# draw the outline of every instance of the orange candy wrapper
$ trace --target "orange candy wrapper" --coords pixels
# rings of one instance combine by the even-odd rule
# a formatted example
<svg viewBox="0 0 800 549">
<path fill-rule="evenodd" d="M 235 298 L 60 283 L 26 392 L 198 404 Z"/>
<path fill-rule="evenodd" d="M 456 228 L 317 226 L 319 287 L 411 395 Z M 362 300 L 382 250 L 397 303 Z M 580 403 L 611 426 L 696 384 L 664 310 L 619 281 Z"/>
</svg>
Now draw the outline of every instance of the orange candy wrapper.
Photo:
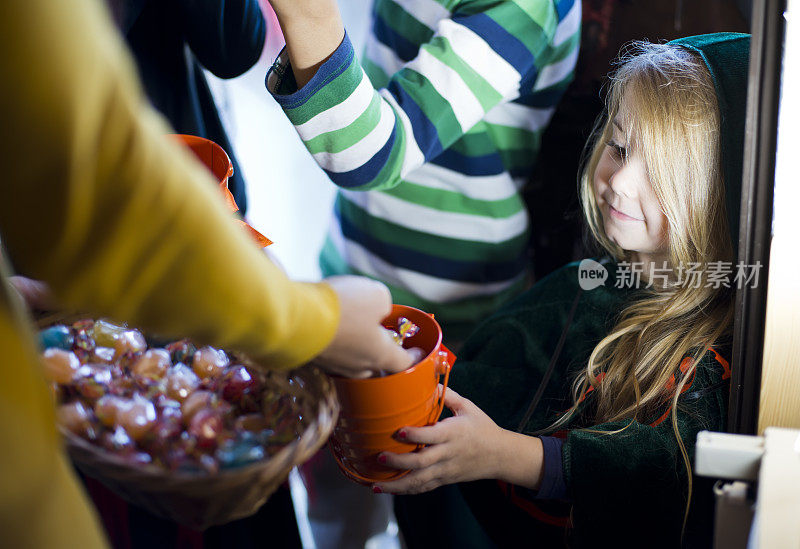
<svg viewBox="0 0 800 549">
<path fill-rule="evenodd" d="M 205 138 L 189 135 L 175 134 L 172 136 L 189 148 L 195 155 L 212 173 L 219 182 L 219 187 L 226 205 L 233 214 L 240 210 L 232 194 L 228 188 L 228 178 L 233 175 L 233 165 L 224 149 L 214 142 Z M 273 242 L 256 230 L 246 222 L 238 218 L 234 219 L 251 237 L 262 248 L 271 245 Z"/>
</svg>

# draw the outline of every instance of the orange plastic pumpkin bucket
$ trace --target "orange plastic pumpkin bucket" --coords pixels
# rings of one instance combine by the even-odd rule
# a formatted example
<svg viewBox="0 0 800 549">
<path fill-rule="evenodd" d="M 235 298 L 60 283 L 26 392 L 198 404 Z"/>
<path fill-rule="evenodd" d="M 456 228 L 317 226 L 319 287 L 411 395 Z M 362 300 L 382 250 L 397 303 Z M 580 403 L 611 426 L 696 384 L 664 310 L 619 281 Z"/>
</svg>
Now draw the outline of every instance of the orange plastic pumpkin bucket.
<svg viewBox="0 0 800 549">
<path fill-rule="evenodd" d="M 233 163 L 223 148 L 216 143 L 208 139 L 197 136 L 180 134 L 176 134 L 172 136 L 191 150 L 198 159 L 209 169 L 220 184 L 220 188 L 230 208 L 231 204 L 235 212 L 238 209 L 235 202 L 233 196 L 228 189 L 228 179 L 233 175 L 234 171 Z"/>
<path fill-rule="evenodd" d="M 457 357 L 442 344 L 442 330 L 432 315 L 408 306 L 393 305 L 392 313 L 382 322 L 388 328 L 395 328 L 398 317 L 406 317 L 420 328 L 417 334 L 407 339 L 407 347 L 420 347 L 427 353 L 423 359 L 408 370 L 387 376 L 364 379 L 334 378 L 334 382 L 341 405 L 341 412 L 329 443 L 333 454 L 341 470 L 354 481 L 365 484 L 396 479 L 409 472 L 390 468 L 377 462 L 377 455 L 384 451 L 404 453 L 416 450 L 419 445 L 400 442 L 393 436 L 401 427 L 430 425 L 437 422 L 443 408 L 444 392 L 438 393 L 439 377 L 444 376 L 442 383 L 446 392 L 451 367 Z"/>
<path fill-rule="evenodd" d="M 229 209 L 234 213 L 239 210 L 234 198 L 228 187 L 228 179 L 234 174 L 234 168 L 229 156 L 221 146 L 211 140 L 197 136 L 181 134 L 172 134 L 173 137 L 191 150 L 194 154 L 212 173 L 219 183 L 219 189 Z M 234 220 L 245 229 L 257 243 L 260 247 L 266 247 L 273 242 L 240 219 Z"/>
</svg>

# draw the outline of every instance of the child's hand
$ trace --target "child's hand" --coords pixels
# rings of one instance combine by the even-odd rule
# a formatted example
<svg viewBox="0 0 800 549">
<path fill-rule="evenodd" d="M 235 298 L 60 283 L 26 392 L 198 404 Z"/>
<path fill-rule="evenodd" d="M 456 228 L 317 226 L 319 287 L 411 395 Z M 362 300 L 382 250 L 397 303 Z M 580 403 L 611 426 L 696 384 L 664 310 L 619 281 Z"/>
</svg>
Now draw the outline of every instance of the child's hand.
<svg viewBox="0 0 800 549">
<path fill-rule="evenodd" d="M 373 491 L 397 494 L 419 493 L 429 491 L 442 485 L 485 478 L 499 478 L 503 460 L 509 456 L 500 455 L 504 452 L 503 439 L 508 432 L 500 428 L 477 406 L 451 389 L 447 389 L 444 403 L 455 415 L 429 427 L 405 427 L 398 432 L 397 437 L 404 441 L 431 445 L 416 452 L 399 454 L 384 452 L 378 456 L 379 461 L 397 469 L 412 469 L 409 473 L 399 480 L 373 485 Z"/>
</svg>

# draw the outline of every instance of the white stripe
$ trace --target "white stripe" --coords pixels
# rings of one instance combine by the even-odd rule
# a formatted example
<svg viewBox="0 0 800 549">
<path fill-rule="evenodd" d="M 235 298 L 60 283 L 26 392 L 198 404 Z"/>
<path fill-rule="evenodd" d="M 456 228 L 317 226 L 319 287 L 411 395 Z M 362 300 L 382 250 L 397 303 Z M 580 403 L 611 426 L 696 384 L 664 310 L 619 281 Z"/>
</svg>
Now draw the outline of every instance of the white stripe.
<svg viewBox="0 0 800 549">
<path fill-rule="evenodd" d="M 402 124 L 405 140 L 405 153 L 400 174 L 401 178 L 425 163 L 424 155 L 418 145 L 415 138 L 410 120 L 405 112 L 400 107 L 393 96 L 386 89 L 382 89 L 379 93 L 391 107 L 393 107 Z"/>
<path fill-rule="evenodd" d="M 426 164 L 404 176 L 405 181 L 431 188 L 457 192 L 469 198 L 480 200 L 493 201 L 506 199 L 518 193 L 514 182 L 508 172 L 496 175 L 482 176 L 468 176 L 453 170 L 433 164 Z"/>
<path fill-rule="evenodd" d="M 560 61 L 546 66 L 541 70 L 534 87 L 533 91 L 541 90 L 559 82 L 565 78 L 574 69 L 578 56 L 579 50 L 576 46 L 567 57 Z"/>
<path fill-rule="evenodd" d="M 559 22 L 552 44 L 555 49 L 574 35 L 579 30 L 581 21 L 581 0 L 576 0 L 568 13 L 561 22 Z"/>
<path fill-rule="evenodd" d="M 390 78 L 401 69 L 404 63 L 397 55 L 396 52 L 384 44 L 371 33 L 365 48 L 365 56 L 373 63 L 381 68 L 387 75 Z"/>
<path fill-rule="evenodd" d="M 417 57 L 407 65 L 407 67 L 425 76 L 430 82 L 434 88 L 449 104 L 463 132 L 467 131 L 483 117 L 484 113 L 482 106 L 471 90 L 456 71 L 422 48 Z"/>
<path fill-rule="evenodd" d="M 483 78 L 502 96 L 507 99 L 515 98 L 519 93 L 520 75 L 512 65 L 501 56 L 487 43 L 472 30 L 449 19 L 441 22 L 438 28 L 437 34 L 446 38 L 454 52 Z"/>
<path fill-rule="evenodd" d="M 393 0 L 394 3 L 401 7 L 418 21 L 433 30 L 437 23 L 441 20 L 448 17 L 450 13 L 446 8 L 434 0 Z"/>
<path fill-rule="evenodd" d="M 374 95 L 374 89 L 362 69 L 362 79 L 354 91 L 343 101 L 318 114 L 303 124 L 296 126 L 297 131 L 303 141 L 306 142 L 324 133 L 339 130 L 347 127 L 363 114 L 370 104 Z"/>
<path fill-rule="evenodd" d="M 497 218 L 444 211 L 406 201 L 382 192 L 362 192 L 341 190 L 340 192 L 349 200 L 365 210 L 371 215 L 414 230 L 444 237 L 490 243 L 499 243 L 522 234 L 528 226 L 528 216 L 525 208 L 507 218 Z"/>
<path fill-rule="evenodd" d="M 507 281 L 488 283 L 469 283 L 439 278 L 395 266 L 374 255 L 357 243 L 343 238 L 340 231 L 336 236 L 332 231 L 331 238 L 342 256 L 350 266 L 367 275 L 384 281 L 388 284 L 404 289 L 426 300 L 438 303 L 445 303 L 466 298 L 497 294 L 515 284 L 524 273 Z"/>
<path fill-rule="evenodd" d="M 314 159 L 323 168 L 336 173 L 344 173 L 355 169 L 369 162 L 386 144 L 390 137 L 395 124 L 395 117 L 391 107 L 384 101 L 380 101 L 380 118 L 377 125 L 363 138 L 350 147 L 338 153 L 325 152 L 325 151 L 313 154 Z"/>
<path fill-rule="evenodd" d="M 549 122 L 554 112 L 555 107 L 540 109 L 514 103 L 505 103 L 497 106 L 487 113 L 484 119 L 485 122 L 498 125 L 524 129 L 532 132 L 536 132 L 545 128 Z"/>
</svg>

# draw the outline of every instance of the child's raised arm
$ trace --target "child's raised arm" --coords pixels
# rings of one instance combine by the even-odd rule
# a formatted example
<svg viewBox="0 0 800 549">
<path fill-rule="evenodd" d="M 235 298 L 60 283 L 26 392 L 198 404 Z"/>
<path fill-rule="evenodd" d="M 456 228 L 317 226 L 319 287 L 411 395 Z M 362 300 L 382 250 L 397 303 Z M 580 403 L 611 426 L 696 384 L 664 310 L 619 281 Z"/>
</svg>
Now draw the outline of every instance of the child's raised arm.
<svg viewBox="0 0 800 549">
<path fill-rule="evenodd" d="M 339 15 L 332 0 L 307 0 L 301 3 L 282 0 L 273 3 L 287 39 L 288 56 L 282 54 L 267 77 L 267 87 L 282 107 L 312 154 L 334 183 L 345 188 L 363 190 L 395 187 L 406 174 L 439 157 L 438 163 L 448 168 L 454 162 L 472 175 L 494 174 L 501 160 L 489 154 L 465 168 L 459 153 L 447 150 L 480 122 L 502 126 L 505 134 L 521 148 L 538 141 L 566 84 L 570 81 L 577 57 L 580 6 L 576 1 L 575 17 L 560 17 L 552 0 L 528 0 L 524 2 L 474 2 L 454 13 L 431 1 L 415 15 L 416 34 L 412 41 L 387 28 L 375 29 L 379 40 L 374 47 L 383 67 L 368 61 L 380 81 L 380 91 L 363 70 L 348 37 L 343 35 Z M 528 100 L 513 105 L 515 114 L 491 112 L 497 106 L 518 99 L 524 93 Z M 387 33 L 406 46 L 394 51 L 379 41 Z M 412 16 L 397 7 L 395 12 L 383 17 L 407 20 Z M 541 92 L 531 101 L 531 92 Z"/>
</svg>

